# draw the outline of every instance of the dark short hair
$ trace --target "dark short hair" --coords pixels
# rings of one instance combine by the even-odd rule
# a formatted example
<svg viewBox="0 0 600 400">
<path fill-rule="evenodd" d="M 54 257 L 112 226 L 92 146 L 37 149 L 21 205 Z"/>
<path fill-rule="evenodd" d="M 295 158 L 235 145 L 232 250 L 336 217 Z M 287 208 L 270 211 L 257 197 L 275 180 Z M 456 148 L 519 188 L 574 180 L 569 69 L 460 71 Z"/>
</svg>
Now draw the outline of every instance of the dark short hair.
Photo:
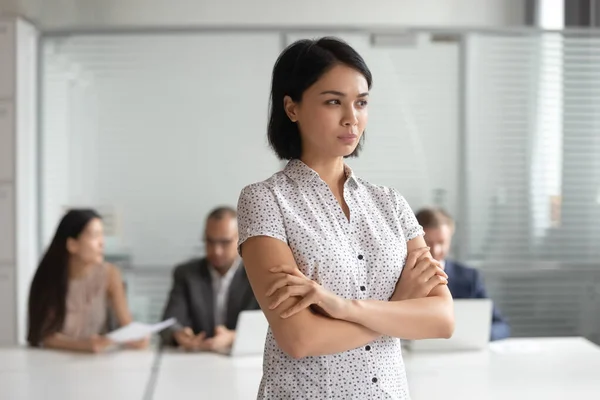
<svg viewBox="0 0 600 400">
<path fill-rule="evenodd" d="M 451 228 L 454 228 L 454 221 L 452 217 L 445 210 L 441 208 L 423 208 L 416 213 L 416 218 L 419 224 L 425 229 L 433 229 L 438 228 L 443 225 L 447 225 Z"/>
<path fill-rule="evenodd" d="M 270 108 L 268 128 L 268 139 L 270 145 L 280 159 L 287 160 L 300 158 L 302 150 L 300 133 L 297 124 L 290 120 L 284 109 L 284 97 L 289 96 L 295 102 L 300 102 L 305 91 L 311 86 L 324 74 L 337 65 L 344 65 L 355 69 L 364 76 L 370 90 L 372 83 L 372 75 L 363 58 L 347 43 L 337 38 L 329 37 L 324 37 L 316 40 L 305 39 L 294 42 L 283 51 L 278 58 L 273 69 L 270 102 Z M 364 139 L 364 134 L 357 147 L 350 156 L 357 156 Z"/>
<path fill-rule="evenodd" d="M 208 214 L 207 221 L 213 219 L 220 220 L 225 217 L 228 216 L 232 218 L 237 218 L 237 212 L 235 208 L 228 206 L 220 206 L 216 208 L 215 208 Z"/>
</svg>

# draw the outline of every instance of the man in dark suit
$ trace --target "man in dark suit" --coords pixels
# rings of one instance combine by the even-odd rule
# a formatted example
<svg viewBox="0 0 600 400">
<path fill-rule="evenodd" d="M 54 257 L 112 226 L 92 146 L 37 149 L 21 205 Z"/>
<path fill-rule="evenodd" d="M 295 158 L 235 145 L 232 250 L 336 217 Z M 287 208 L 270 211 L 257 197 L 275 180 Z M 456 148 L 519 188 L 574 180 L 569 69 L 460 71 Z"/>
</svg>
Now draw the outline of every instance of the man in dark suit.
<svg viewBox="0 0 600 400">
<path fill-rule="evenodd" d="M 447 259 L 454 230 L 454 221 L 446 212 L 440 209 L 431 209 L 427 208 L 419 211 L 416 215 L 418 221 L 425 231 L 425 240 L 430 249 L 431 254 L 436 260 L 440 261 L 444 270 L 448 276 L 448 287 L 454 299 L 488 298 L 484 284 L 479 272 L 477 270 Z M 498 309 L 494 305 L 493 312 L 491 334 L 491 340 L 496 340 L 505 338 L 510 335 L 510 327 L 501 315 Z"/>
<path fill-rule="evenodd" d="M 233 344 L 238 316 L 242 311 L 259 309 L 237 250 L 238 233 L 236 211 L 229 207 L 221 207 L 212 211 L 207 218 L 204 237 L 206 252 L 206 258 L 195 259 L 175 267 L 171 292 L 163 314 L 164 319 L 173 317 L 177 319 L 177 324 L 162 333 L 164 343 L 178 346 L 191 351 L 213 351 L 220 352 L 227 351 Z"/>
</svg>

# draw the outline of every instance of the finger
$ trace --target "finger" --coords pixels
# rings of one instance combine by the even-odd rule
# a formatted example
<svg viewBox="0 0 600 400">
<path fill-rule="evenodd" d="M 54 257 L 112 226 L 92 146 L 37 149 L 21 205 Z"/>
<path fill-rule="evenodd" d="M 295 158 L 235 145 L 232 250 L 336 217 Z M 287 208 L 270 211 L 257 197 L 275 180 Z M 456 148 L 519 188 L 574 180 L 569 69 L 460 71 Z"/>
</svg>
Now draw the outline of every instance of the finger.
<svg viewBox="0 0 600 400">
<path fill-rule="evenodd" d="M 187 351 L 197 351 L 198 347 L 196 343 L 193 340 L 189 340 L 183 343 L 181 347 Z"/>
<path fill-rule="evenodd" d="M 219 325 L 215 327 L 215 332 L 216 334 L 220 334 L 224 332 L 226 329 L 223 325 Z"/>
<path fill-rule="evenodd" d="M 427 280 L 434 276 L 435 275 L 439 275 L 447 279 L 448 277 L 447 275 L 441 267 L 435 264 L 429 264 L 424 270 L 422 274 Z"/>
<path fill-rule="evenodd" d="M 216 342 L 212 337 L 201 342 L 198 346 L 198 350 L 205 351 L 211 350 L 215 348 Z"/>
<path fill-rule="evenodd" d="M 429 279 L 426 284 L 428 289 L 428 293 L 436 287 L 441 284 L 442 284 L 446 285 L 448 282 L 446 278 L 440 276 L 440 275 L 436 275 Z"/>
<path fill-rule="evenodd" d="M 189 348 L 195 351 L 199 350 L 204 342 L 204 339 L 196 337 L 192 339 L 191 338 L 189 344 Z"/>
<path fill-rule="evenodd" d="M 189 327 L 185 327 L 180 331 L 183 331 L 181 332 L 187 336 L 192 337 L 194 336 L 194 334 L 193 330 Z"/>
<path fill-rule="evenodd" d="M 206 337 L 206 333 L 203 331 L 201 332 L 197 335 L 194 337 L 195 342 L 196 341 L 201 341 L 205 339 Z"/>
<path fill-rule="evenodd" d="M 416 264 L 418 259 L 429 251 L 429 247 L 422 247 L 424 248 L 419 248 L 410 252 L 407 257 L 405 264 L 405 268 L 409 268 L 410 269 L 414 268 Z"/>
<path fill-rule="evenodd" d="M 179 346 L 185 348 L 191 347 L 191 346 L 193 343 L 194 342 L 190 339 L 186 337 L 181 337 L 178 341 Z"/>
<path fill-rule="evenodd" d="M 312 296 L 308 296 L 306 297 L 305 297 L 299 302 L 295 305 L 291 307 L 287 310 L 282 313 L 281 316 L 283 318 L 288 318 L 296 314 L 304 309 L 309 308 L 312 304 L 316 304 L 314 299 Z"/>
<path fill-rule="evenodd" d="M 420 261 L 418 261 L 415 267 L 416 272 L 420 274 L 424 273 L 427 268 L 432 265 L 439 266 L 440 264 L 438 261 L 429 256 L 426 257 L 425 257 Z"/>
<path fill-rule="evenodd" d="M 296 266 L 295 266 L 284 264 L 276 266 L 270 269 L 270 272 L 277 273 L 284 273 L 299 277 L 306 277 L 299 270 Z"/>
<path fill-rule="evenodd" d="M 271 303 L 269 307 L 271 310 L 276 308 L 284 301 L 293 296 L 304 296 L 309 292 L 311 288 L 304 285 L 301 286 L 288 286 L 277 291 L 274 299 Z"/>
<path fill-rule="evenodd" d="M 436 274 L 442 276 L 447 279 L 448 279 L 448 275 L 447 274 L 441 266 L 437 266 L 436 269 Z"/>
<path fill-rule="evenodd" d="M 281 288 L 285 286 L 297 285 L 301 285 L 307 278 L 302 278 L 288 274 L 285 275 L 285 276 L 273 283 L 267 292 L 266 296 L 268 297 L 272 295 L 276 291 Z"/>
</svg>

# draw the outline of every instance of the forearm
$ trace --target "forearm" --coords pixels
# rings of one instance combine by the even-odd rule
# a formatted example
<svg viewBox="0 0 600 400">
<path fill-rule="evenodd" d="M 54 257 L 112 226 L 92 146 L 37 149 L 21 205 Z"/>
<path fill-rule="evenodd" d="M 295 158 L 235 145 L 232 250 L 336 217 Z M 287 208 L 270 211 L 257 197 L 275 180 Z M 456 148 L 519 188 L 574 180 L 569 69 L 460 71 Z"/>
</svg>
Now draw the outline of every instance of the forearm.
<svg viewBox="0 0 600 400">
<path fill-rule="evenodd" d="M 342 320 L 332 319 L 306 310 L 291 318 L 300 318 L 304 319 L 301 324 L 295 325 L 303 328 L 299 329 L 281 329 L 273 332 L 275 339 L 284 352 L 295 358 L 334 354 L 357 348 L 365 345 L 380 337 L 380 334 L 359 324 Z"/>
<path fill-rule="evenodd" d="M 72 351 L 85 352 L 89 352 L 90 350 L 88 341 L 85 339 L 78 339 L 70 338 L 62 334 L 57 333 L 51 336 L 50 336 L 43 341 L 43 346 L 46 348 L 59 349 Z"/>
<path fill-rule="evenodd" d="M 445 296 L 432 296 L 423 298 L 398 301 L 354 300 L 349 303 L 347 316 L 343 319 L 356 323 L 381 334 L 410 340 L 433 338 L 446 338 L 451 336 L 454 328 L 453 306 L 451 297 Z"/>
</svg>

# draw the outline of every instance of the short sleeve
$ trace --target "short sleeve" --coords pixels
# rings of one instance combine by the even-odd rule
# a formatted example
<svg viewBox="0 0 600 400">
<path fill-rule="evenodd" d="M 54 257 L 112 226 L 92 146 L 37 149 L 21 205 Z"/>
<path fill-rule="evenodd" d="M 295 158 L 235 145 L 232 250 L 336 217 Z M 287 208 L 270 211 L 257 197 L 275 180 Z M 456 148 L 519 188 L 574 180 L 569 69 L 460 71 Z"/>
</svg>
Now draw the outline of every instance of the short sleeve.
<svg viewBox="0 0 600 400">
<path fill-rule="evenodd" d="M 252 237 L 259 236 L 266 236 L 278 239 L 287 243 L 287 237 L 282 213 L 273 191 L 267 184 L 262 182 L 247 186 L 241 192 L 238 202 L 238 227 L 239 233 L 238 250 L 241 255 L 241 245 L 247 240 Z"/>
<path fill-rule="evenodd" d="M 402 230 L 407 241 L 409 241 L 419 236 L 424 236 L 424 230 L 418 222 L 414 213 L 405 198 L 392 188 L 391 192 L 394 199 L 399 220 Z"/>
</svg>

